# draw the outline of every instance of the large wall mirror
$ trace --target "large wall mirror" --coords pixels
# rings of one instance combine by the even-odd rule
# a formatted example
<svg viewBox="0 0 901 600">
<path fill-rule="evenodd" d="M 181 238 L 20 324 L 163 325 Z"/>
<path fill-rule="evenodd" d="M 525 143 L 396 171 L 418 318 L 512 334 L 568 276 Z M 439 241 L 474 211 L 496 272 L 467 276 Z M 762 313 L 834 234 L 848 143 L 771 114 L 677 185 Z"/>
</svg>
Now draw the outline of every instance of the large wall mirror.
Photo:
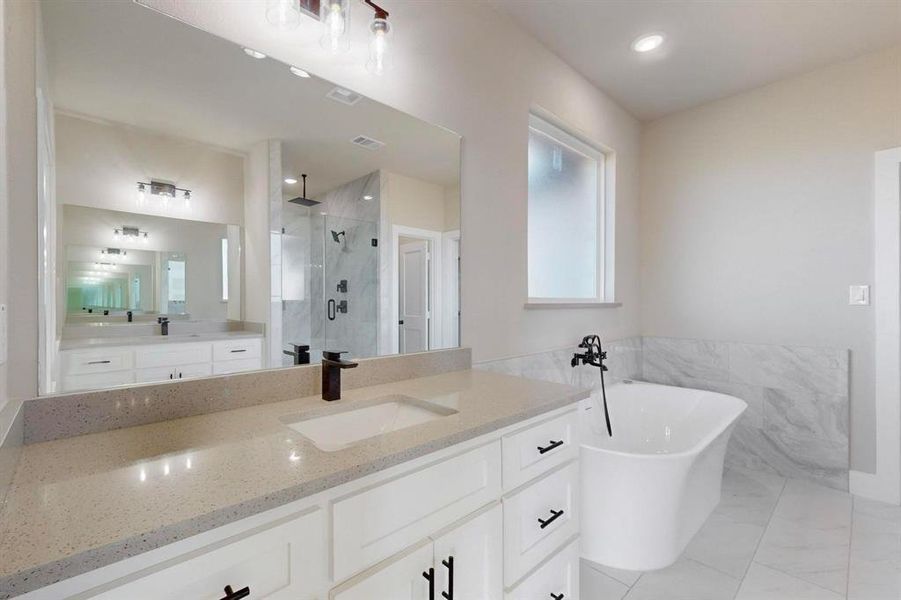
<svg viewBox="0 0 901 600">
<path fill-rule="evenodd" d="M 46 394 L 215 375 L 319 361 L 322 350 L 345 351 L 355 358 L 447 348 L 459 345 L 460 139 L 456 134 L 128 1 L 42 2 L 42 41 L 48 69 L 38 74 L 41 275 L 40 392 Z"/>
</svg>

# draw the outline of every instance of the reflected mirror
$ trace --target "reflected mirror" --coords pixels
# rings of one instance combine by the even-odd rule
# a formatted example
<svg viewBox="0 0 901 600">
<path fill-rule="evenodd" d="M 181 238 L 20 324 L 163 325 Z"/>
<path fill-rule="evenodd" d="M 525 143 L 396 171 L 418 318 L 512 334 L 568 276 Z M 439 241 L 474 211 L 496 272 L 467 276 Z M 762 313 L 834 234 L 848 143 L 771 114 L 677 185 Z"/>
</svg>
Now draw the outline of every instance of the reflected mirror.
<svg viewBox="0 0 901 600">
<path fill-rule="evenodd" d="M 215 375 L 319 361 L 322 350 L 346 351 L 354 358 L 446 348 L 459 345 L 460 136 L 267 57 L 258 59 L 238 46 L 130 2 L 42 2 L 43 33 L 48 69 L 38 77 L 40 195 L 43 254 L 48 258 L 42 269 L 42 312 L 40 372 L 42 394 Z"/>
</svg>

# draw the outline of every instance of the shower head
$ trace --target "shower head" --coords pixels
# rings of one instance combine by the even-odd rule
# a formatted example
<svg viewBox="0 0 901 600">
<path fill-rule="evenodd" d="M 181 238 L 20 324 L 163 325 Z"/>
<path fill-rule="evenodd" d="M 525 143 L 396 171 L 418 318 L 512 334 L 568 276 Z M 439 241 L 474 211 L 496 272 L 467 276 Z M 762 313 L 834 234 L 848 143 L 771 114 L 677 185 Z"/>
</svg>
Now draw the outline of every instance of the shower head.
<svg viewBox="0 0 901 600">
<path fill-rule="evenodd" d="M 302 174 L 303 184 L 303 192 L 302 196 L 294 198 L 289 200 L 289 202 L 309 207 L 316 206 L 322 202 L 312 199 L 306 197 L 306 182 L 307 174 Z"/>
<path fill-rule="evenodd" d="M 331 234 L 334 242 L 339 243 L 341 243 L 339 237 L 344 236 L 346 242 L 346 235 L 345 231 L 335 232 L 337 231 L 331 230 Z"/>
</svg>

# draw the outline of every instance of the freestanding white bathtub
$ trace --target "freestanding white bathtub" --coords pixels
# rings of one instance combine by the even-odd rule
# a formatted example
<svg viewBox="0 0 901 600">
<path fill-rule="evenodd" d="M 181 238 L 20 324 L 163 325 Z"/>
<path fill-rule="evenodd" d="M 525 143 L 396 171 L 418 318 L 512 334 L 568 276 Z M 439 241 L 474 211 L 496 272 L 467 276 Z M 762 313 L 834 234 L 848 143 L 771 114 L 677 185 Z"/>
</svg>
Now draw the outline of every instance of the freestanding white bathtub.
<svg viewBox="0 0 901 600">
<path fill-rule="evenodd" d="M 604 423 L 603 410 L 595 398 L 582 402 L 581 491 L 581 530 L 582 556 L 591 561 L 617 568 L 642 571 L 664 568 L 676 560 L 719 502 L 725 450 L 734 425 L 747 406 L 742 400 L 728 395 L 698 390 L 635 382 L 608 386 L 607 394 L 613 437 L 608 437 Z"/>
</svg>

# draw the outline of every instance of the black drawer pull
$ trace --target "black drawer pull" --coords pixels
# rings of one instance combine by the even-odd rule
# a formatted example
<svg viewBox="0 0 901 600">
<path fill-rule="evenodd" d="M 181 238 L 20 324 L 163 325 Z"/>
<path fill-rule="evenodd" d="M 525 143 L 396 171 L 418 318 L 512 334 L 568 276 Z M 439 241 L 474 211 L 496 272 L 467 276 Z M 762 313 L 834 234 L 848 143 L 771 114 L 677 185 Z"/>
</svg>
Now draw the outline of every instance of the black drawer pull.
<svg viewBox="0 0 901 600">
<path fill-rule="evenodd" d="M 234 349 L 229 351 L 232 353 L 242 353 L 247 351 L 247 349 Z"/>
<path fill-rule="evenodd" d="M 250 590 L 249 586 L 243 588 L 236 591 L 234 591 L 230 585 L 225 585 L 224 591 L 226 595 L 220 600 L 238 600 L 250 596 Z"/>
<path fill-rule="evenodd" d="M 434 568 L 429 568 L 429 570 L 422 573 L 422 575 L 429 583 L 429 600 L 435 600 L 435 572 Z"/>
<path fill-rule="evenodd" d="M 557 594 L 551 593 L 550 595 L 553 600 L 563 600 L 565 596 L 564 595 L 563 593 Z"/>
<path fill-rule="evenodd" d="M 543 519 L 539 518 L 538 520 L 541 529 L 545 529 L 558 518 L 564 514 L 564 510 L 551 510 L 551 517 L 547 519 Z"/>
<path fill-rule="evenodd" d="M 86 364 L 90 365 L 105 364 L 110 364 L 112 360 L 99 360 L 97 361 L 91 361 Z"/>
<path fill-rule="evenodd" d="M 442 560 L 442 564 L 448 569 L 448 589 L 446 592 L 442 591 L 442 595 L 445 600 L 454 600 L 454 556 L 449 556 L 447 560 Z"/>
<path fill-rule="evenodd" d="M 544 447 L 537 447 L 539 454 L 544 454 L 553 450 L 563 445 L 565 441 L 561 440 L 555 441 L 550 439 L 548 446 Z"/>
</svg>

